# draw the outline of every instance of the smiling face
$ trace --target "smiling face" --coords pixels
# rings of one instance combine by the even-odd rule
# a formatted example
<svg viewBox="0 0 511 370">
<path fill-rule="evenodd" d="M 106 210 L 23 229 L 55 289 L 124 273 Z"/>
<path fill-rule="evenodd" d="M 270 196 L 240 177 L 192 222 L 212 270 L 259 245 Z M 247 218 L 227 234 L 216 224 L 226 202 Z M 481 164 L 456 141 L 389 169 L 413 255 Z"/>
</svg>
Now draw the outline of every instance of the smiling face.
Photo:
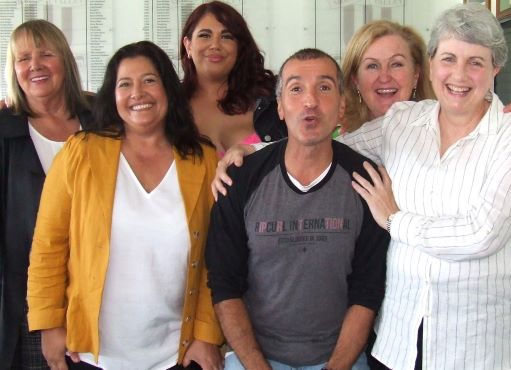
<svg viewBox="0 0 511 370">
<path fill-rule="evenodd" d="M 62 97 L 65 73 L 63 63 L 61 56 L 57 53 L 56 49 L 47 43 L 43 42 L 37 46 L 33 38 L 23 33 L 16 42 L 14 55 L 15 57 L 14 67 L 18 83 L 25 94 L 29 103 L 32 99 L 45 98 Z"/>
<path fill-rule="evenodd" d="M 330 146 L 331 134 L 344 114 L 344 97 L 339 92 L 336 67 L 330 59 L 324 57 L 316 59 L 304 60 L 292 59 L 287 62 L 282 72 L 282 91 L 278 101 L 278 110 L 280 118 L 285 120 L 288 129 L 289 145 L 297 144 L 305 146 L 311 146 L 327 142 Z"/>
<path fill-rule="evenodd" d="M 124 122 L 127 135 L 129 132 L 146 133 L 160 130 L 164 130 L 164 122 L 168 109 L 168 103 L 166 94 L 160 77 L 152 62 L 148 58 L 141 56 L 123 59 L 118 67 L 115 91 L 116 104 L 119 115 Z"/>
<path fill-rule="evenodd" d="M 458 116 L 475 117 L 485 111 L 487 103 L 485 99 L 487 92 L 491 89 L 494 78 L 500 69 L 493 66 L 491 50 L 487 47 L 458 40 L 452 37 L 439 42 L 435 55 L 430 60 L 430 77 L 433 88 L 441 107 L 441 115 L 450 114 Z"/>
<path fill-rule="evenodd" d="M 409 100 L 411 97 L 413 88 L 416 87 L 419 74 L 419 69 L 416 65 L 412 57 L 408 44 L 401 36 L 395 35 L 387 35 L 377 39 L 370 45 L 362 56 L 360 65 L 354 78 L 354 82 L 360 92 L 363 101 L 367 104 L 372 118 L 376 118 L 384 115 L 393 103 L 400 101 Z"/>
<path fill-rule="evenodd" d="M 202 17 L 193 31 L 191 39 L 186 36 L 183 40 L 187 53 L 192 59 L 197 71 L 197 75 L 214 80 L 225 81 L 229 75 L 237 59 L 238 44 L 231 32 L 209 12 Z"/>
</svg>

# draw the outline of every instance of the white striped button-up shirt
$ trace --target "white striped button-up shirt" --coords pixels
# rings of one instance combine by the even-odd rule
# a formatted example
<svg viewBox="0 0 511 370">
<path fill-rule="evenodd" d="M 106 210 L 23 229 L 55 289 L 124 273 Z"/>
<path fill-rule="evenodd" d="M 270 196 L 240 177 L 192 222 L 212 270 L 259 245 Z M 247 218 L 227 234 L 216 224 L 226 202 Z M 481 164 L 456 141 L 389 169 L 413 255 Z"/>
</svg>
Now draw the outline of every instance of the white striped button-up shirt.
<svg viewBox="0 0 511 370">
<path fill-rule="evenodd" d="M 394 217 L 391 227 L 391 240 L 387 257 L 387 282 L 385 298 L 375 327 L 378 335 L 372 355 L 394 370 L 413 369 L 416 356 L 417 330 L 422 320 L 424 325 L 423 370 L 457 369 L 511 370 L 511 114 L 504 114 L 501 101 L 494 95 L 490 108 L 475 129 L 450 147 L 441 158 L 438 120 L 439 104 L 434 101 L 396 103 L 384 117 L 365 124 L 357 132 L 344 136 L 341 140 L 364 155 L 385 166 L 391 177 L 393 191 L 400 210 Z"/>
</svg>

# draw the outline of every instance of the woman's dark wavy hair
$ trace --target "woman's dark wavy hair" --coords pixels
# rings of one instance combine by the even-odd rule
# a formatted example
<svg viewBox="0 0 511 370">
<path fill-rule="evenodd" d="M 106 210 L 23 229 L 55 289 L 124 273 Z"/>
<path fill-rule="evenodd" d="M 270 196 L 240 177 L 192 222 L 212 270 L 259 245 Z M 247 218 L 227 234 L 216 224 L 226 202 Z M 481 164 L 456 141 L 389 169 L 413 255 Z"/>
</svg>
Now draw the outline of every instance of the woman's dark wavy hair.
<svg viewBox="0 0 511 370">
<path fill-rule="evenodd" d="M 232 115 L 245 113 L 254 106 L 255 101 L 262 96 L 268 96 L 272 94 L 275 86 L 276 78 L 272 72 L 264 68 L 264 57 L 258 47 L 243 17 L 232 7 L 220 1 L 212 1 L 198 6 L 189 16 L 183 28 L 180 49 L 180 60 L 185 74 L 182 83 L 187 99 L 191 99 L 195 92 L 198 84 L 196 68 L 192 60 L 187 58 L 187 53 L 183 42 L 184 36 L 191 40 L 193 32 L 203 16 L 210 13 L 231 32 L 238 44 L 238 53 L 236 62 L 228 77 L 228 89 L 224 98 L 218 101 L 220 108 L 227 114 Z"/>
<path fill-rule="evenodd" d="M 167 97 L 168 105 L 168 110 L 165 120 L 165 135 L 170 144 L 174 146 L 182 158 L 192 155 L 202 158 L 203 152 L 200 143 L 210 144 L 208 140 L 200 136 L 194 122 L 189 105 L 181 89 L 180 82 L 170 59 L 162 49 L 150 41 L 141 41 L 126 45 L 118 50 L 109 61 L 105 73 L 103 83 L 97 94 L 93 110 L 94 123 L 92 128 L 87 131 L 110 137 L 119 138 L 123 137 L 125 133 L 124 123 L 117 110 L 115 96 L 115 92 L 118 69 L 122 61 L 128 58 L 145 57 L 149 59 L 159 74 Z"/>
</svg>

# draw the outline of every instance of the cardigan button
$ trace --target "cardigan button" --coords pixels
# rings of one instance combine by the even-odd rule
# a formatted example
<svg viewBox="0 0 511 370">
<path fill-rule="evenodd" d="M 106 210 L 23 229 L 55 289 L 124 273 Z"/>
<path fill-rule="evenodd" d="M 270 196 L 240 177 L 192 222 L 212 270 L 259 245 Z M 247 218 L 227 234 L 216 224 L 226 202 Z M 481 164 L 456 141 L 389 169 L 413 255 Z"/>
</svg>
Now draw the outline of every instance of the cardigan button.
<svg viewBox="0 0 511 370">
<path fill-rule="evenodd" d="M 195 260 L 191 262 L 191 267 L 196 268 L 197 268 L 198 264 L 198 262 L 199 261 Z"/>
<path fill-rule="evenodd" d="M 193 235 L 194 239 L 198 239 L 200 234 L 200 232 L 198 231 L 193 231 Z"/>
<path fill-rule="evenodd" d="M 264 141 L 266 142 L 270 142 L 272 138 L 271 137 L 270 135 L 265 135 L 264 137 Z"/>
<path fill-rule="evenodd" d="M 189 295 L 193 295 L 195 293 L 195 289 L 190 289 L 188 293 Z"/>
<path fill-rule="evenodd" d="M 187 340 L 183 340 L 182 342 L 182 346 L 187 347 L 189 345 L 189 341 Z"/>
<path fill-rule="evenodd" d="M 187 322 L 191 321 L 191 316 L 186 316 L 185 318 L 185 322 Z"/>
</svg>

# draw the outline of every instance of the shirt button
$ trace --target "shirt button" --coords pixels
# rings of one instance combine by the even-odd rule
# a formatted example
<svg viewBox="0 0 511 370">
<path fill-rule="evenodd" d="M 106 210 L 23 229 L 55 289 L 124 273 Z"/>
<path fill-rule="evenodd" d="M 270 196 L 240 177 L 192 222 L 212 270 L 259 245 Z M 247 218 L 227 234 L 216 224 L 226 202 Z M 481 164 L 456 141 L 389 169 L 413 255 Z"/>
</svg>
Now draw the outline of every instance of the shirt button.
<svg viewBox="0 0 511 370">
<path fill-rule="evenodd" d="M 264 141 L 269 142 L 270 142 L 272 138 L 271 137 L 270 135 L 265 135 L 264 137 Z"/>
</svg>

